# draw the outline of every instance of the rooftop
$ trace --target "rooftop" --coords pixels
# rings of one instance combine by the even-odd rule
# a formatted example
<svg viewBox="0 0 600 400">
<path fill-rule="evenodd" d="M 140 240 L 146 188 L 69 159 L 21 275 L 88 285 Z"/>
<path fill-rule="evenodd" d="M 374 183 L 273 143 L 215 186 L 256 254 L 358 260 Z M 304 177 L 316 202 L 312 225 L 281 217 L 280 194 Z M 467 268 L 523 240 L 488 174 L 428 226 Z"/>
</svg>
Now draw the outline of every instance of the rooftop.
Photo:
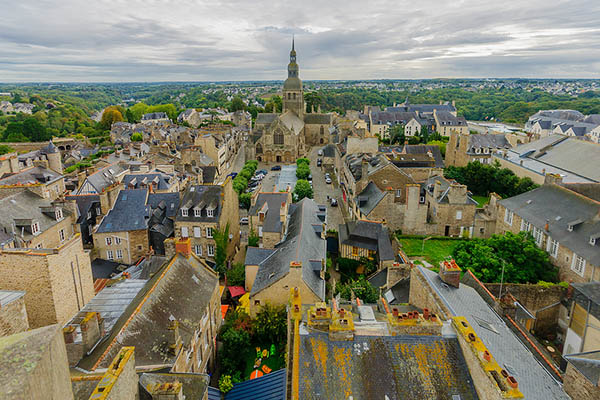
<svg viewBox="0 0 600 400">
<path fill-rule="evenodd" d="M 150 216 L 150 207 L 146 205 L 148 194 L 147 189 L 129 189 L 120 191 L 118 197 L 109 213 L 103 218 L 96 232 L 99 233 L 131 231 L 147 229 Z"/>
</svg>

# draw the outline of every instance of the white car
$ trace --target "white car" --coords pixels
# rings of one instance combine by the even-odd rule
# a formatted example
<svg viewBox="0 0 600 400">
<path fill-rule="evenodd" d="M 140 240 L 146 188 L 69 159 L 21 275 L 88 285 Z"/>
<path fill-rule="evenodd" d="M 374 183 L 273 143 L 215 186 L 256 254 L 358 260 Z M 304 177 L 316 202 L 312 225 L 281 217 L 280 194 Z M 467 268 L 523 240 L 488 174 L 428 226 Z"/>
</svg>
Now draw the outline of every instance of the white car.
<svg viewBox="0 0 600 400">
<path fill-rule="evenodd" d="M 318 150 L 318 156 L 323 156 L 323 150 Z"/>
<path fill-rule="evenodd" d="M 325 183 L 327 184 L 331 184 L 332 182 L 331 178 L 330 177 L 326 177 L 325 179 Z"/>
<path fill-rule="evenodd" d="M 249 221 L 248 217 L 242 217 L 240 220 L 240 224 L 243 225 L 248 225 Z"/>
</svg>

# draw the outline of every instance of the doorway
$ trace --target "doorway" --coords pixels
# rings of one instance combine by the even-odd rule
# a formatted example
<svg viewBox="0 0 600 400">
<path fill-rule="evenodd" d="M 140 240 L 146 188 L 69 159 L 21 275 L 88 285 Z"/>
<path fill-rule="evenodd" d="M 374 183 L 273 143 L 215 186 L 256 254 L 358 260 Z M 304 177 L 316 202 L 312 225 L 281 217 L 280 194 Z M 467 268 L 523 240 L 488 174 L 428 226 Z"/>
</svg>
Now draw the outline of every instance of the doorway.
<svg viewBox="0 0 600 400">
<path fill-rule="evenodd" d="M 448 225 L 445 226 L 445 231 L 444 236 L 449 236 L 450 228 L 450 226 Z"/>
</svg>

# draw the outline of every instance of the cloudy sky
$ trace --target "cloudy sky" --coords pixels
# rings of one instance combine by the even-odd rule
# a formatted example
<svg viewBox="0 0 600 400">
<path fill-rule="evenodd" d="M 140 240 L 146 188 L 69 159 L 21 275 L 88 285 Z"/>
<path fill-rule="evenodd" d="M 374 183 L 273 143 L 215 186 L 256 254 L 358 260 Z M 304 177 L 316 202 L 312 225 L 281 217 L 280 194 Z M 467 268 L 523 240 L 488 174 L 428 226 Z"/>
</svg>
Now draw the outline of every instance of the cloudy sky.
<svg viewBox="0 0 600 400">
<path fill-rule="evenodd" d="M 298 0 L 293 2 L 279 0 L 211 1 L 191 0 L 52 0 L 0 0 L 0 58 L 0 82 L 31 81 L 160 81 L 251 80 L 284 79 L 292 33 L 295 34 L 301 78 L 306 79 L 357 79 L 467 77 L 505 77 L 600 78 L 600 0 L 411 0 Z"/>
</svg>

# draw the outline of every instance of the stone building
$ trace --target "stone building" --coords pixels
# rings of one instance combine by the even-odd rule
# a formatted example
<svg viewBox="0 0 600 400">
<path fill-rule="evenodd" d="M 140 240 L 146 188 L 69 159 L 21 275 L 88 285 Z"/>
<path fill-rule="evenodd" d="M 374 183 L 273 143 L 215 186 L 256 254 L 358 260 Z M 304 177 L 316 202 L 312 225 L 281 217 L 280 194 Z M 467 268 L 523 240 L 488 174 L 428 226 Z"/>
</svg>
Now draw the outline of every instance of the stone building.
<svg viewBox="0 0 600 400">
<path fill-rule="evenodd" d="M 23 291 L 12 291 L 0 290 L 0 336 L 5 336 L 29 330 L 29 324 L 24 300 L 25 292 Z"/>
<path fill-rule="evenodd" d="M 94 295 L 91 265 L 89 255 L 83 250 L 80 235 L 76 234 L 54 248 L 32 249 L 13 249 L 0 251 L 0 290 L 22 291 L 26 292 L 24 299 L 27 310 L 27 315 L 30 327 L 35 328 L 55 323 L 63 324 L 82 308 Z"/>
<path fill-rule="evenodd" d="M 483 164 L 492 164 L 492 154 L 498 151 L 512 148 L 504 134 L 462 134 L 453 132 L 450 136 L 449 142 L 446 146 L 446 157 L 445 155 L 446 166 L 455 166 L 460 167 L 465 166 L 470 162 L 477 161 Z"/>
<path fill-rule="evenodd" d="M 453 133 L 457 133 L 466 135 L 469 134 L 469 130 L 467 122 L 464 117 L 457 117 L 456 114 L 448 111 L 433 110 L 433 117 L 435 121 L 436 132 L 443 136 L 449 137 Z"/>
<path fill-rule="evenodd" d="M 531 232 L 538 246 L 549 253 L 551 262 L 559 268 L 559 278 L 564 281 L 579 282 L 596 281 L 600 280 L 600 226 L 598 219 L 600 209 L 600 184 L 556 184 L 548 183 L 530 191 L 498 202 L 496 233 L 527 231 Z"/>
<path fill-rule="evenodd" d="M 568 362 L 565 374 L 564 385 L 564 390 L 570 395 L 572 399 L 585 400 L 594 400 L 600 397 L 600 368 L 599 364 L 600 356 L 599 350 L 575 354 L 571 354 L 564 357 Z"/>
<path fill-rule="evenodd" d="M 596 329 L 600 324 L 600 299 L 597 298 L 600 291 L 600 282 L 596 281 L 591 282 L 573 283 L 570 286 L 567 298 L 561 305 L 562 309 L 560 313 L 559 327 L 561 328 L 560 336 L 563 338 L 563 356 L 578 353 L 585 353 L 596 350 L 600 348 L 600 332 Z M 566 326 L 566 329 L 561 329 Z"/>
<path fill-rule="evenodd" d="M 283 85 L 282 104 L 283 108 L 281 114 L 273 113 L 259 113 L 255 125 L 246 147 L 246 159 L 255 159 L 261 162 L 291 163 L 307 154 L 310 146 L 329 143 L 329 129 L 333 124 L 333 114 L 307 113 L 304 101 L 302 82 L 299 77 L 299 69 L 296 60 L 296 53 L 293 42 L 290 54 L 290 62 L 288 66 L 288 77 Z"/>
<path fill-rule="evenodd" d="M 292 195 L 291 191 L 280 193 L 281 192 L 272 193 L 260 193 L 256 196 L 248 214 L 250 219 L 250 228 L 259 236 L 259 247 L 273 249 L 277 243 L 283 240 L 287 227 L 287 223 L 289 208 L 292 203 Z"/>
<path fill-rule="evenodd" d="M 340 257 L 348 258 L 358 260 L 364 257 L 376 261 L 379 269 L 387 267 L 394 263 L 395 257 L 390 238 L 390 232 L 383 224 L 375 222 L 362 220 L 358 220 L 339 225 L 339 253 Z"/>
<path fill-rule="evenodd" d="M 175 238 L 190 238 L 193 253 L 200 257 L 214 262 L 216 250 L 216 243 L 214 237 L 214 231 L 218 229 L 222 231 L 229 225 L 228 254 L 232 254 L 239 243 L 239 214 L 238 197 L 232 187 L 232 181 L 229 176 L 222 185 L 190 185 L 182 195 L 179 210 L 175 219 Z"/>
<path fill-rule="evenodd" d="M 250 292 L 250 311 L 253 316 L 261 307 L 267 303 L 279 305 L 287 304 L 290 287 L 298 287 L 304 299 L 309 302 L 323 301 L 325 297 L 325 282 L 324 278 L 326 255 L 326 241 L 324 237 L 326 214 L 326 207 L 317 205 L 313 200 L 306 198 L 291 206 L 287 231 L 285 239 L 273 249 L 264 249 L 249 247 L 246 254 L 246 285 Z"/>
<path fill-rule="evenodd" d="M 64 176 L 61 174 L 47 167 L 47 161 L 40 161 L 34 166 L 4 177 L 0 181 L 0 198 L 9 196 L 27 189 L 41 197 L 53 200 L 64 194 L 65 190 Z"/>
</svg>

